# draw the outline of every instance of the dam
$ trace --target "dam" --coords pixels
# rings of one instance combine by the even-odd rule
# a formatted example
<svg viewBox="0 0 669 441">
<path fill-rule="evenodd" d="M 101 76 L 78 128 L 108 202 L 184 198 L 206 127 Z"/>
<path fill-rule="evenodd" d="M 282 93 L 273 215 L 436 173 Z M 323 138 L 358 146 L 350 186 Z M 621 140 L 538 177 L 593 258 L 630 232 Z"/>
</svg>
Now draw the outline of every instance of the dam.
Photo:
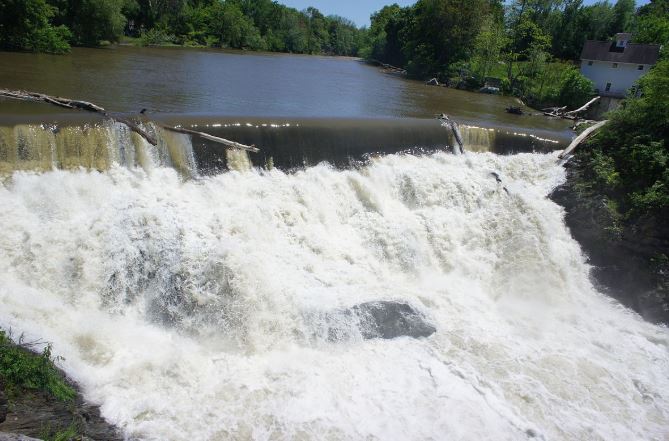
<svg viewBox="0 0 669 441">
<path fill-rule="evenodd" d="M 205 139 L 167 131 L 149 122 L 147 128 L 159 142 L 155 148 L 122 124 L 96 116 L 75 114 L 33 115 L 29 117 L 0 117 L 0 172 L 9 173 L 16 170 L 40 170 L 84 168 L 107 171 L 112 164 L 147 167 L 158 165 L 174 167 L 185 175 L 210 174 L 242 167 L 276 167 L 286 170 L 313 165 L 326 161 L 336 166 L 350 166 L 372 155 L 405 152 L 423 152 L 450 151 L 455 142 L 452 132 L 437 119 L 401 118 L 270 118 L 173 115 L 151 115 L 161 123 L 200 131 L 260 148 L 258 153 L 237 152 Z M 569 140 L 565 133 L 536 130 L 528 131 L 512 127 L 484 127 L 464 124 L 459 127 L 467 151 L 507 154 L 523 152 L 548 152 L 566 146 Z"/>
</svg>

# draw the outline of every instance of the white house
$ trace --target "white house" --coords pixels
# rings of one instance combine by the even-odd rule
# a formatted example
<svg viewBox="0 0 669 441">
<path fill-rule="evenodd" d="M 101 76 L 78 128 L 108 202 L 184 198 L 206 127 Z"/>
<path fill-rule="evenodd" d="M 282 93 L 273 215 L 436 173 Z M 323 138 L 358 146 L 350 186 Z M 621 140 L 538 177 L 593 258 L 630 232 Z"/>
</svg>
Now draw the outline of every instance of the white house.
<svg viewBox="0 0 669 441">
<path fill-rule="evenodd" d="M 592 81 L 597 93 L 602 96 L 618 97 L 623 98 L 638 79 L 647 72 L 658 60 L 661 45 L 631 43 L 631 33 L 618 33 L 614 42 L 608 41 L 586 41 L 581 54 L 581 73 Z"/>
</svg>

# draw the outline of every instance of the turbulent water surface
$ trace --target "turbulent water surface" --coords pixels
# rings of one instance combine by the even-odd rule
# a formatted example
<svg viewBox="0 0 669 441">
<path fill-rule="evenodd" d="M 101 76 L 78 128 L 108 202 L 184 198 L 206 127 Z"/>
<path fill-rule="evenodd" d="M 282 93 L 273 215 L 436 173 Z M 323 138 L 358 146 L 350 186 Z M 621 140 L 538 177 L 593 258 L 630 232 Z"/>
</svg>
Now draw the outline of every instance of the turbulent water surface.
<svg viewBox="0 0 669 441">
<path fill-rule="evenodd" d="M 661 440 L 669 438 L 669 336 L 667 329 L 649 324 L 599 293 L 591 285 L 583 255 L 563 223 L 563 211 L 545 196 L 565 178 L 554 154 L 520 154 L 509 157 L 477 152 L 460 156 L 438 153 L 424 156 L 388 155 L 358 168 L 342 170 L 323 164 L 293 172 L 252 170 L 188 179 L 170 167 L 111 166 L 108 171 L 15 172 L 0 185 L 0 326 L 52 341 L 66 371 L 81 384 L 87 399 L 100 404 L 103 415 L 133 437 L 150 440 L 237 439 L 352 439 L 416 440 L 467 439 Z M 423 338 L 366 339 L 342 310 L 376 300 L 404 302 L 421 312 L 437 331 Z M 324 330 L 333 316 L 348 337 L 335 339 Z"/>
</svg>

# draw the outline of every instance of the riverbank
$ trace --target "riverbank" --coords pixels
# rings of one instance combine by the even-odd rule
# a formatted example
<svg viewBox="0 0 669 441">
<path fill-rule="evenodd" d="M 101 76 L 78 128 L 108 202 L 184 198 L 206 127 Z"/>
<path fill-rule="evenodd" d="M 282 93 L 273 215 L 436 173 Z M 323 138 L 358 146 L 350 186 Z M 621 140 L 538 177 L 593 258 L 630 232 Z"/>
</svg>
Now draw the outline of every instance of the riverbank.
<svg viewBox="0 0 669 441">
<path fill-rule="evenodd" d="M 567 181 L 552 193 L 551 199 L 565 208 L 565 222 L 589 259 L 592 269 L 591 274 L 599 290 L 637 312 L 649 322 L 669 324 L 669 261 L 666 257 L 669 253 L 669 226 L 665 217 L 650 215 L 624 220 L 611 209 L 611 200 L 604 194 L 584 190 L 588 185 L 587 171 L 588 163 L 579 154 L 567 164 Z"/>
<path fill-rule="evenodd" d="M 660 61 L 639 83 L 643 96 L 626 99 L 618 109 L 608 114 L 608 122 L 584 145 L 579 149 L 568 167 L 569 177 L 566 184 L 554 193 L 554 199 L 566 208 L 566 222 L 594 265 L 593 275 L 613 297 L 633 308 L 650 321 L 669 324 L 669 186 L 669 61 Z"/>
<path fill-rule="evenodd" d="M 10 434 L 18 434 L 44 440 L 62 441 L 69 440 L 119 441 L 124 438 L 117 429 L 105 421 L 100 415 L 99 408 L 85 401 L 76 383 L 67 378 L 63 371 L 57 367 L 58 357 L 52 356 L 50 345 L 45 346 L 41 352 L 33 352 L 43 344 L 25 342 L 19 339 L 19 345 L 12 340 L 0 329 L 0 439 L 11 439 Z"/>
</svg>

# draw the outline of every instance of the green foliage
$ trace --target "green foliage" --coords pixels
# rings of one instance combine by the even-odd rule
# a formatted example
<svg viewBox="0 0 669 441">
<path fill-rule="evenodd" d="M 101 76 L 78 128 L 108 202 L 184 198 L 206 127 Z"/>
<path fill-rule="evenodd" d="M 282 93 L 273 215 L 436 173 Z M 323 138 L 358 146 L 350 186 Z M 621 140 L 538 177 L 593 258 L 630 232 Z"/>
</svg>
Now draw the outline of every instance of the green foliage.
<svg viewBox="0 0 669 441">
<path fill-rule="evenodd" d="M 610 29 L 610 33 L 614 34 L 618 32 L 627 32 L 631 31 L 636 7 L 635 4 L 635 0 L 618 0 L 615 5 L 613 11 L 613 18 Z"/>
<path fill-rule="evenodd" d="M 597 185 L 611 189 L 618 187 L 620 183 L 620 174 L 616 169 L 615 161 L 610 157 L 598 150 L 594 150 L 591 157 L 592 171 L 593 172 L 595 181 Z"/>
<path fill-rule="evenodd" d="M 84 46 L 97 46 L 105 42 L 118 42 L 125 35 L 138 39 L 141 45 L 176 45 L 228 47 L 232 48 L 340 55 L 356 55 L 365 40 L 366 30 L 357 28 L 351 21 L 336 16 L 326 17 L 313 7 L 301 12 L 269 0 L 6 0 L 0 0 L 0 49 L 62 52 L 69 49 L 68 41 Z"/>
<path fill-rule="evenodd" d="M 417 77 L 436 76 L 447 69 L 450 64 L 460 61 L 469 59 L 474 49 L 474 43 L 482 23 L 491 8 L 490 2 L 485 0 L 473 0 L 465 2 L 454 0 L 419 0 L 413 8 L 413 12 L 406 31 L 406 42 L 403 49 L 406 56 L 409 60 L 406 67 L 410 74 Z"/>
<path fill-rule="evenodd" d="M 30 390 L 44 392 L 59 400 L 66 401 L 73 400 L 76 394 L 73 388 L 64 381 L 59 371 L 55 368 L 54 363 L 58 358 L 52 357 L 51 346 L 47 345 L 40 354 L 35 354 L 13 343 L 4 331 L 0 330 L 0 376 L 4 381 L 5 387 L 10 394 L 23 390 Z"/>
<path fill-rule="evenodd" d="M 75 439 L 79 436 L 80 438 L 80 432 L 75 424 L 73 424 L 68 427 L 62 430 L 54 430 L 48 426 L 43 428 L 40 432 L 39 438 L 44 441 L 69 441 Z"/>
<path fill-rule="evenodd" d="M 650 3 L 640 8 L 634 24 L 634 32 L 633 37 L 635 42 L 640 43 L 648 43 L 661 44 L 665 46 L 669 44 L 669 0 L 652 0 Z"/>
<path fill-rule="evenodd" d="M 502 23 L 491 14 L 484 19 L 474 44 L 474 54 L 472 58 L 473 72 L 481 79 L 485 79 L 491 72 L 500 59 L 502 49 L 508 42 Z"/>
<path fill-rule="evenodd" d="M 578 108 L 587 102 L 594 94 L 594 86 L 591 80 L 582 75 L 577 69 L 574 68 L 567 71 L 563 76 L 559 84 L 559 91 L 555 103 L 563 106 L 567 106 L 570 110 Z"/>
<path fill-rule="evenodd" d="M 73 42 L 78 45 L 89 46 L 98 46 L 102 41 L 113 42 L 118 42 L 123 35 L 126 18 L 121 12 L 126 5 L 125 0 L 49 0 L 59 11 L 54 21 L 70 29 L 73 35 Z"/>
<path fill-rule="evenodd" d="M 604 194 L 617 201 L 625 216 L 636 216 L 646 214 L 666 215 L 669 209 L 669 61 L 661 61 L 645 76 L 638 82 L 643 93 L 641 97 L 627 99 L 620 108 L 608 115 L 610 120 L 590 142 L 591 149 L 585 149 L 582 155 L 586 169 L 593 170 L 589 176 L 593 189 Z"/>
<path fill-rule="evenodd" d="M 174 35 L 169 35 L 165 30 L 156 28 L 152 28 L 152 29 L 142 32 L 139 41 L 140 45 L 145 46 L 152 46 L 174 44 L 175 40 Z"/>
<path fill-rule="evenodd" d="M 38 52 L 64 53 L 70 50 L 69 42 L 71 35 L 66 27 L 51 25 L 51 20 L 57 12 L 56 8 L 49 5 L 43 0 L 0 0 L 0 49 L 8 50 L 22 50 Z"/>
</svg>

